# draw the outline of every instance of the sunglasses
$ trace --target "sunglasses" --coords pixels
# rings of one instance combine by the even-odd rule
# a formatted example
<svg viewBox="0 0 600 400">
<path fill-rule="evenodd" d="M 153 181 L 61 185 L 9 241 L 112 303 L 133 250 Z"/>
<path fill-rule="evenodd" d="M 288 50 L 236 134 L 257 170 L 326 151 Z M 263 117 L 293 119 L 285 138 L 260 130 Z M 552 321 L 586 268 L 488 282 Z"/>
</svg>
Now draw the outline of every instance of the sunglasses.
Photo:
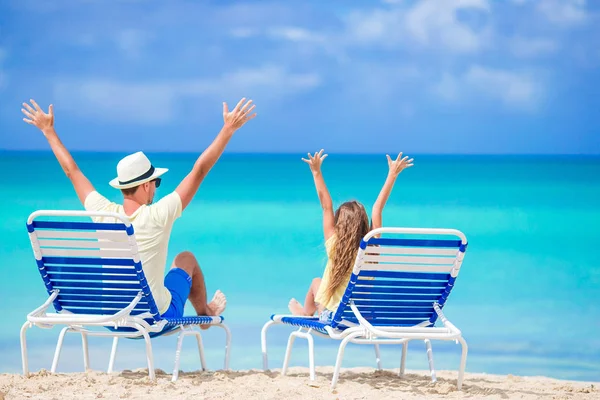
<svg viewBox="0 0 600 400">
<path fill-rule="evenodd" d="M 152 181 L 155 182 L 155 187 L 158 188 L 160 187 L 161 182 L 161 178 L 157 178 Z"/>
</svg>

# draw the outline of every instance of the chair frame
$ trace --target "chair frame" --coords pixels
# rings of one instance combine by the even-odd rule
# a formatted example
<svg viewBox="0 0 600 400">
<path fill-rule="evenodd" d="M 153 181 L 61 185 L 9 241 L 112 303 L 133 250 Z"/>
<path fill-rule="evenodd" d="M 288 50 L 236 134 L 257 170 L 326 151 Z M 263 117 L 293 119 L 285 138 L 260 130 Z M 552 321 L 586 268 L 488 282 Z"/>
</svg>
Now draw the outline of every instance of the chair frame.
<svg viewBox="0 0 600 400">
<path fill-rule="evenodd" d="M 80 333 L 82 340 L 83 359 L 85 371 L 90 369 L 88 343 L 88 336 L 112 337 L 113 341 L 107 373 L 113 372 L 119 338 L 144 339 L 150 380 L 156 380 L 152 347 L 151 336 L 166 336 L 178 333 L 178 336 L 172 380 L 176 381 L 178 377 L 182 344 L 185 336 L 192 336 L 196 337 L 202 370 L 206 370 L 203 344 L 199 325 L 209 325 L 224 329 L 226 338 L 224 369 L 229 370 L 231 339 L 231 332 L 223 322 L 223 316 L 193 316 L 176 319 L 165 319 L 160 316 L 153 297 L 148 286 L 142 283 L 146 281 L 139 256 L 133 228 L 129 219 L 117 213 L 57 210 L 40 210 L 31 214 L 27 221 L 27 227 L 37 265 L 49 295 L 48 299 L 40 306 L 28 314 L 26 322 L 22 326 L 20 334 L 23 374 L 27 376 L 29 372 L 26 335 L 28 329 L 35 326 L 48 330 L 56 326 L 63 326 L 58 338 L 51 369 L 52 374 L 56 371 L 66 333 Z M 63 309 L 58 298 L 61 289 L 54 288 L 46 270 L 35 221 L 39 217 L 111 217 L 120 222 L 116 224 L 106 223 L 66 223 L 64 228 L 59 228 L 63 222 L 50 222 L 50 226 L 63 229 L 81 224 L 89 229 L 94 228 L 101 229 L 123 224 L 132 254 L 133 262 L 141 289 L 129 304 L 113 314 L 103 314 L 99 315 L 71 312 Z M 150 312 L 132 315 L 136 306 L 142 299 L 149 304 Z M 85 249 L 70 252 L 78 255 L 87 254 Z M 115 331 L 95 330 L 89 328 L 113 328 Z M 52 304 L 58 313 L 47 312 Z M 87 238 L 100 239 L 99 237 L 87 236 Z M 68 257 L 70 250 L 65 250 Z M 68 238 L 77 237 L 72 235 Z"/>
<path fill-rule="evenodd" d="M 453 229 L 415 228 L 383 228 L 373 229 L 363 239 L 357 254 L 352 275 L 341 303 L 335 314 L 333 323 L 326 325 L 322 329 L 314 324 L 315 318 L 286 315 L 274 315 L 263 327 L 261 333 L 261 345 L 263 360 L 263 369 L 268 371 L 267 331 L 275 325 L 301 326 L 297 330 L 292 332 L 289 337 L 283 364 L 282 375 L 287 373 L 293 345 L 296 337 L 308 340 L 309 371 L 311 380 L 315 380 L 314 349 L 314 336 L 340 340 L 332 382 L 331 390 L 337 385 L 345 349 L 348 343 L 374 345 L 377 368 L 382 369 L 379 345 L 402 344 L 402 352 L 398 376 L 403 376 L 405 372 L 406 356 L 409 342 L 413 340 L 424 340 L 432 382 L 437 380 L 434 367 L 431 340 L 454 341 L 461 344 L 461 358 L 456 388 L 461 389 L 465 371 L 468 346 L 459 329 L 448 320 L 442 311 L 443 307 L 461 267 L 467 246 L 466 236 L 460 231 Z M 450 235 L 460 238 L 460 244 L 450 272 L 452 282 L 446 289 L 440 301 L 432 303 L 434 312 L 430 320 L 414 326 L 375 326 L 366 319 L 352 299 L 352 293 L 361 269 L 365 264 L 365 253 L 369 252 L 368 246 L 376 238 L 385 233 L 391 234 L 426 235 Z M 343 311 L 348 305 L 358 323 L 354 324 L 341 319 Z M 426 269 L 411 266 L 411 272 L 430 272 Z M 444 327 L 433 327 L 438 318 Z M 293 319 L 293 323 L 287 323 L 285 319 Z M 375 259 L 367 257 L 368 262 Z M 307 323 L 302 323 L 304 318 Z"/>
</svg>

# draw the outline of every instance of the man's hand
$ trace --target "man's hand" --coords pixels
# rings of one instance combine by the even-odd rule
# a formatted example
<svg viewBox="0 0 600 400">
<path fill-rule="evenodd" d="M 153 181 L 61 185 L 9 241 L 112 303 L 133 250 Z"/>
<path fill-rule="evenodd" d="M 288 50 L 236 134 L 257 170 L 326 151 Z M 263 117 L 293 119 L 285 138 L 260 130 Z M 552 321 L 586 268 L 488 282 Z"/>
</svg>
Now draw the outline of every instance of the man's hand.
<svg viewBox="0 0 600 400">
<path fill-rule="evenodd" d="M 33 107 L 24 102 L 21 110 L 27 118 L 23 118 L 24 121 L 35 126 L 41 130 L 48 141 L 52 150 L 63 170 L 72 183 L 80 201 L 85 205 L 85 201 L 88 195 L 95 190 L 93 186 L 80 170 L 71 155 L 62 143 L 60 139 L 54 130 L 54 122 L 53 105 L 49 106 L 48 113 L 45 113 L 34 100 L 30 100 Z"/>
<path fill-rule="evenodd" d="M 402 158 L 402 152 L 400 152 L 396 159 L 397 160 L 392 160 L 389 155 L 386 155 L 388 161 L 389 173 L 395 176 L 399 175 L 404 169 L 408 168 L 413 166 L 413 159 L 406 156 Z"/>
<path fill-rule="evenodd" d="M 53 107 L 52 103 L 49 107 L 48 113 L 45 113 L 33 99 L 29 100 L 33 106 L 32 108 L 28 103 L 23 103 L 24 108 L 20 109 L 27 118 L 22 119 L 27 123 L 35 126 L 39 129 L 45 134 L 53 129 L 54 120 Z"/>
<path fill-rule="evenodd" d="M 244 98 L 242 98 L 231 112 L 228 109 L 227 103 L 223 101 L 223 114 L 224 126 L 231 129 L 236 130 L 240 128 L 248 121 L 254 118 L 258 114 L 249 114 L 254 110 L 255 106 L 248 107 L 252 104 L 252 100 L 250 100 L 244 104 L 243 103 L 247 100 Z"/>
<path fill-rule="evenodd" d="M 302 161 L 307 162 L 305 163 L 309 164 L 310 168 L 313 173 L 317 173 L 320 172 L 321 166 L 324 159 L 328 156 L 327 154 L 323 154 L 324 150 L 322 148 L 320 151 L 315 153 L 314 156 L 309 153 L 308 154 L 309 159 L 302 158 Z"/>
<path fill-rule="evenodd" d="M 192 170 L 182 181 L 177 187 L 176 192 L 180 195 L 183 210 L 187 207 L 198 190 L 201 183 L 223 153 L 227 144 L 232 137 L 234 132 L 241 127 L 248 121 L 256 116 L 256 113 L 251 114 L 255 106 L 251 104 L 251 100 L 245 103 L 246 99 L 242 98 L 234 109 L 230 112 L 226 103 L 223 103 L 223 117 L 224 123 L 220 132 L 211 144 L 198 158 Z"/>
</svg>

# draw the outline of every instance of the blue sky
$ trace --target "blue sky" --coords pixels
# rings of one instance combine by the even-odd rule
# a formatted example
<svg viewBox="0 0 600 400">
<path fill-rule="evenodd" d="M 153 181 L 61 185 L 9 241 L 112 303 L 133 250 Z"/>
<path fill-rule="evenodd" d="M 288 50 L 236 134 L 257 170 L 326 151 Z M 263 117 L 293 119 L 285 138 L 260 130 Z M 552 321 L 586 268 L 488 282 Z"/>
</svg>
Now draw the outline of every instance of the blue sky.
<svg viewBox="0 0 600 400">
<path fill-rule="evenodd" d="M 0 149 L 48 149 L 46 141 L 35 129 L 21 121 L 20 103 L 32 97 L 45 106 L 54 103 L 57 131 L 71 150 L 126 151 L 202 151 L 221 128 L 221 101 L 236 102 L 242 95 L 256 100 L 258 117 L 236 134 L 227 150 L 238 152 L 272 152 L 303 153 L 324 147 L 328 152 L 485 153 L 520 153 L 600 154 L 600 45 L 600 5 L 586 0 L 438 0 L 234 2 L 228 1 L 74 0 L 3 0 L 0 4 Z"/>
</svg>

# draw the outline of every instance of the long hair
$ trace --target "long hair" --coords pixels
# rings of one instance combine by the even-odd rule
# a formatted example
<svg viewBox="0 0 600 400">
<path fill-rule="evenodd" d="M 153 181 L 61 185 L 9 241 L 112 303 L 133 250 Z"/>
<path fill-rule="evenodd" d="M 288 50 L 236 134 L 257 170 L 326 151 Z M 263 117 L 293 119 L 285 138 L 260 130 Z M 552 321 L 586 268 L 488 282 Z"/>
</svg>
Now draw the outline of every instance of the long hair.
<svg viewBox="0 0 600 400">
<path fill-rule="evenodd" d="M 370 231 L 369 218 L 363 205 L 356 201 L 350 201 L 342 204 L 336 211 L 334 216 L 335 226 L 335 234 L 336 238 L 331 256 L 331 267 L 329 284 L 324 293 L 326 297 L 330 298 L 340 286 L 346 284 L 351 274 L 361 239 Z"/>
</svg>

